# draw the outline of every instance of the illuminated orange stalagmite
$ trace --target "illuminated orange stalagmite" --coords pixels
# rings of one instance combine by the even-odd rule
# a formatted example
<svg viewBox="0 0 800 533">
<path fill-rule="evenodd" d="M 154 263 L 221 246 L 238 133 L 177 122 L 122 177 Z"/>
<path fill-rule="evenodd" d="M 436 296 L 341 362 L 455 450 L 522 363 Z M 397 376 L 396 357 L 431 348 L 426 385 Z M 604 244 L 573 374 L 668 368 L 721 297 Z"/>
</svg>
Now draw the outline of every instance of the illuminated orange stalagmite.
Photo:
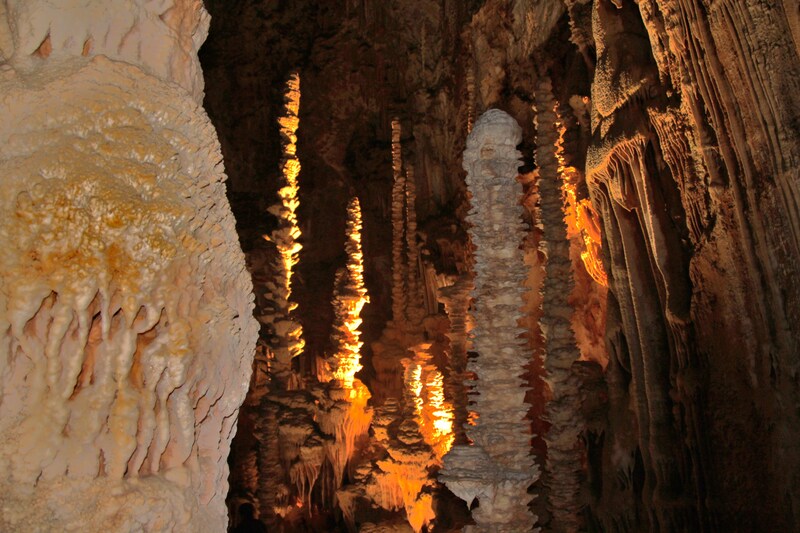
<svg viewBox="0 0 800 533">
<path fill-rule="evenodd" d="M 556 123 L 560 135 L 556 144 L 556 156 L 558 163 L 558 172 L 562 180 L 565 221 L 567 226 L 567 235 L 570 240 L 579 236 L 583 242 L 581 257 L 587 271 L 594 280 L 604 287 L 608 287 L 608 279 L 601 259 L 602 245 L 600 229 L 601 219 L 588 198 L 577 200 L 577 185 L 582 178 L 581 173 L 574 167 L 567 165 L 564 157 L 563 138 L 566 128 L 560 118 Z"/>
<path fill-rule="evenodd" d="M 298 240 L 301 235 L 296 214 L 299 204 L 298 193 L 299 189 L 298 178 L 301 167 L 300 162 L 296 155 L 296 132 L 299 125 L 300 85 L 299 74 L 293 73 L 288 81 L 285 96 L 285 114 L 278 120 L 282 137 L 283 147 L 282 172 L 283 182 L 278 194 L 280 201 L 267 210 L 278 219 L 278 227 L 263 239 L 275 244 L 279 255 L 273 266 L 275 276 L 271 291 L 276 310 L 274 314 L 257 318 L 262 321 L 272 325 L 279 340 L 278 345 L 273 347 L 274 359 L 271 366 L 272 373 L 282 381 L 289 381 L 292 359 L 303 352 L 302 326 L 291 317 L 296 304 L 290 301 L 293 270 L 298 261 L 298 254 L 302 247 Z"/>
<path fill-rule="evenodd" d="M 432 449 L 437 460 L 441 461 L 442 457 L 450 450 L 454 440 L 453 422 L 454 418 L 453 406 L 445 397 L 444 390 L 443 375 L 431 361 L 431 356 L 427 350 L 429 343 L 416 346 L 414 360 L 406 359 L 406 389 L 408 398 L 413 405 L 416 418 L 423 439 Z"/>
<path fill-rule="evenodd" d="M 359 200 L 355 197 L 348 203 L 345 248 L 347 255 L 347 264 L 336 273 L 333 303 L 335 318 L 331 337 L 334 353 L 325 359 L 318 376 L 321 382 L 327 383 L 318 399 L 317 421 L 325 434 L 333 436 L 333 441 L 327 445 L 327 456 L 333 468 L 328 494 L 332 497 L 341 485 L 345 468 L 355 452 L 357 439 L 367 433 L 372 419 L 372 410 L 366 405 L 371 396 L 367 388 L 355 375 L 362 367 L 360 363 L 362 343 L 360 339 L 361 311 L 369 300 L 363 277 L 364 268 L 361 241 L 362 220 Z"/>
</svg>

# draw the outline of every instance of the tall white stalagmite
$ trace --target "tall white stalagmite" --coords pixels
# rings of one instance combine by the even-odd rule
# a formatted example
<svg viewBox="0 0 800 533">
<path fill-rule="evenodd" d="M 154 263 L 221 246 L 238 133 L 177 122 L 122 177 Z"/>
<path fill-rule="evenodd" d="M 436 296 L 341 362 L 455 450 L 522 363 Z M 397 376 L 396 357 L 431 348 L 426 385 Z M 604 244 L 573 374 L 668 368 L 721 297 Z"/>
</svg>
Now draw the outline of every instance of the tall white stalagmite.
<svg viewBox="0 0 800 533">
<path fill-rule="evenodd" d="M 475 275 L 473 295 L 473 347 L 479 356 L 468 363 L 468 369 L 477 375 L 474 411 L 479 415 L 475 426 L 466 428 L 473 445 L 455 446 L 444 459 L 445 466 L 440 477 L 452 492 L 469 503 L 478 498 L 479 506 L 472 512 L 476 525 L 466 527 L 468 532 L 525 532 L 533 529 L 536 519 L 527 506 L 532 498 L 527 493 L 528 487 L 538 479 L 539 472 L 530 454 L 530 428 L 525 416 L 529 407 L 525 402 L 525 381 L 520 377 L 531 356 L 520 337 L 523 331 L 519 326 L 526 271 L 520 246 L 525 233 L 522 221 L 521 188 L 515 180 L 521 157 L 515 146 L 521 141 L 521 129 L 514 119 L 503 111 L 492 109 L 480 116 L 468 138 L 464 158 L 468 189 L 472 193 L 471 207 L 467 220 L 470 225 L 470 236 L 475 247 Z"/>
</svg>

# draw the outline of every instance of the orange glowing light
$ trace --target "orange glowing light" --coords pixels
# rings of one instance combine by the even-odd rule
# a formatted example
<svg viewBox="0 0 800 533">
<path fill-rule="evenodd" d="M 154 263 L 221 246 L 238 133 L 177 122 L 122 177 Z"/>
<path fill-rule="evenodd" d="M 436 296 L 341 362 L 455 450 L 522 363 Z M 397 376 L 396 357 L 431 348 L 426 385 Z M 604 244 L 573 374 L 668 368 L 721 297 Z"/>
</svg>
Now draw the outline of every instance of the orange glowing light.
<svg viewBox="0 0 800 533">
<path fill-rule="evenodd" d="M 608 287 L 608 279 L 601 260 L 602 246 L 599 214 L 596 212 L 589 199 L 577 200 L 577 184 L 582 177 L 577 168 L 567 165 L 564 157 L 563 138 L 566 128 L 560 120 L 555 123 L 559 129 L 559 138 L 556 144 L 556 155 L 558 162 L 558 172 L 562 179 L 563 205 L 567 227 L 568 239 L 580 237 L 583 243 L 583 249 L 580 255 L 586 270 L 595 281 L 601 285 Z"/>
<path fill-rule="evenodd" d="M 418 424 L 422 435 L 425 441 L 432 449 L 439 461 L 451 448 L 455 437 L 453 429 L 453 423 L 454 417 L 452 404 L 445 399 L 443 374 L 430 362 L 431 356 L 424 348 L 415 353 L 414 361 L 410 363 L 407 372 L 406 386 L 408 395 L 413 403 Z"/>
<path fill-rule="evenodd" d="M 283 183 L 278 192 L 279 202 L 269 208 L 268 212 L 278 219 L 278 228 L 262 238 L 274 244 L 279 255 L 274 266 L 275 272 L 275 286 L 271 291 L 276 302 L 278 318 L 273 322 L 278 336 L 286 339 L 286 346 L 276 350 L 276 362 L 286 368 L 292 359 L 303 352 L 305 344 L 302 338 L 302 327 L 290 318 L 292 311 L 297 307 L 296 303 L 290 301 L 293 271 L 299 260 L 299 255 L 302 245 L 297 241 L 301 235 L 296 214 L 299 204 L 299 187 L 298 178 L 301 168 L 300 162 L 296 156 L 296 132 L 299 125 L 300 85 L 299 75 L 294 73 L 287 82 L 285 112 L 278 120 L 282 136 L 284 140 L 282 169 Z"/>
<path fill-rule="evenodd" d="M 360 204 L 355 196 L 350 202 L 347 209 L 347 240 L 345 246 L 348 258 L 345 269 L 340 269 L 336 276 L 334 302 L 335 323 L 332 339 L 337 349 L 335 354 L 327 360 L 327 368 L 320 377 L 321 382 L 333 379 L 341 381 L 346 389 L 352 389 L 356 373 L 362 368 L 360 350 L 364 343 L 360 341 L 360 333 L 359 328 L 362 322 L 360 314 L 364 306 L 369 300 L 363 277 L 364 268 L 361 241 L 361 233 L 362 225 Z"/>
</svg>

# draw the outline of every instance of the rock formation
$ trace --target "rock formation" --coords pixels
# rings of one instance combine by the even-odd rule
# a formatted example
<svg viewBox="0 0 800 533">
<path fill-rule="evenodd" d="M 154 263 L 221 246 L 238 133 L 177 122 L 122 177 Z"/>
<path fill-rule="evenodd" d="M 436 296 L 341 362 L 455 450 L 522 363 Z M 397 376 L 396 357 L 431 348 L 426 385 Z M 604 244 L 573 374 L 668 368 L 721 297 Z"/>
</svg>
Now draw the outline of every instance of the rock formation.
<svg viewBox="0 0 800 533">
<path fill-rule="evenodd" d="M 298 181 L 301 165 L 296 153 L 296 132 L 299 125 L 300 87 L 300 79 L 298 73 L 293 73 L 287 82 L 285 97 L 285 114 L 278 120 L 283 141 L 283 155 L 281 166 L 283 182 L 277 193 L 281 201 L 268 208 L 268 212 L 278 219 L 278 227 L 264 238 L 275 245 L 278 255 L 272 267 L 273 282 L 267 285 L 273 307 L 268 313 L 259 317 L 261 321 L 271 327 L 276 343 L 271 347 L 274 358 L 271 374 L 278 379 L 283 386 L 293 387 L 292 362 L 303 350 L 302 327 L 294 318 L 293 312 L 297 304 L 291 301 L 294 268 L 298 261 L 298 255 L 302 247 L 298 240 L 301 234 L 298 224 L 296 212 L 299 205 L 298 192 L 299 186 Z"/>
<path fill-rule="evenodd" d="M 464 159 L 468 188 L 473 193 L 468 221 L 471 225 L 470 235 L 475 248 L 474 309 L 472 313 L 474 328 L 471 333 L 477 358 L 469 362 L 468 367 L 477 377 L 474 387 L 477 422 L 466 431 L 473 444 L 454 447 L 445 458 L 445 467 L 440 477 L 450 490 L 469 504 L 477 499 L 479 504 L 472 514 L 477 525 L 469 531 L 531 531 L 536 520 L 527 507 L 531 499 L 526 490 L 538 477 L 538 470 L 530 455 L 530 433 L 525 418 L 527 410 L 524 383 L 520 376 L 529 357 L 518 338 L 522 331 L 518 326 L 522 304 L 521 296 L 525 273 L 520 244 L 523 234 L 519 189 L 515 182 L 520 155 L 516 148 L 521 140 L 521 129 L 514 119 L 502 111 L 493 109 L 486 112 L 478 120 L 468 138 Z M 499 230 L 518 238 L 496 239 Z"/>
<path fill-rule="evenodd" d="M 548 508 L 552 514 L 552 524 L 547 527 L 553 531 L 580 531 L 580 468 L 582 453 L 578 437 L 583 429 L 579 406 L 579 382 L 570 369 L 580 356 L 575 340 L 570 318 L 572 310 L 568 302 L 573 283 L 566 226 L 564 220 L 562 188 L 556 149 L 558 139 L 556 107 L 550 79 L 540 79 L 535 92 L 537 131 L 536 163 L 539 171 L 540 218 L 542 227 L 541 247 L 546 257 L 544 281 L 542 291 L 542 314 L 540 322 L 544 343 L 544 360 L 545 378 L 551 397 L 546 407 L 545 417 L 551 425 L 545 437 L 547 448 L 547 457 L 543 479 L 545 484 Z"/>
<path fill-rule="evenodd" d="M 249 378 L 256 330 L 250 286 L 226 197 L 219 145 L 213 128 L 198 102 L 203 92 L 195 53 L 205 35 L 207 16 L 199 4 L 184 2 L 128 2 L 109 19 L 107 2 L 33 2 L 6 2 L 0 13 L 0 44 L 2 48 L 0 158 L 3 186 L 0 223 L 4 246 L 0 266 L 0 330 L 4 332 L 0 360 L 0 490 L 2 530 L 220 531 L 226 527 L 227 454 Z"/>
</svg>

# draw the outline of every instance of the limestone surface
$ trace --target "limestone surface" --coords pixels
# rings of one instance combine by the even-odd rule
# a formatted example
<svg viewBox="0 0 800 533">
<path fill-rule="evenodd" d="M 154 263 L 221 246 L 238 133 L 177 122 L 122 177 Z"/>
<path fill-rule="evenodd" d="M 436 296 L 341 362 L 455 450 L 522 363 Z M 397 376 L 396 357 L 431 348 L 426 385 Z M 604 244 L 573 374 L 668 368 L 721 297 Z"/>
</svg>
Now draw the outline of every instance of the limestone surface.
<svg viewBox="0 0 800 533">
<path fill-rule="evenodd" d="M 251 287 L 225 195 L 221 157 L 215 133 L 203 111 L 184 89 L 146 74 L 139 68 L 99 56 L 50 62 L 29 73 L 6 68 L 0 80 L 0 172 L 3 193 L 0 197 L 0 424 L 0 531 L 223 531 L 226 524 L 227 456 L 237 414 L 249 381 L 256 328 L 252 315 Z M 25 10 L 40 2 L 16 6 Z"/>
</svg>

